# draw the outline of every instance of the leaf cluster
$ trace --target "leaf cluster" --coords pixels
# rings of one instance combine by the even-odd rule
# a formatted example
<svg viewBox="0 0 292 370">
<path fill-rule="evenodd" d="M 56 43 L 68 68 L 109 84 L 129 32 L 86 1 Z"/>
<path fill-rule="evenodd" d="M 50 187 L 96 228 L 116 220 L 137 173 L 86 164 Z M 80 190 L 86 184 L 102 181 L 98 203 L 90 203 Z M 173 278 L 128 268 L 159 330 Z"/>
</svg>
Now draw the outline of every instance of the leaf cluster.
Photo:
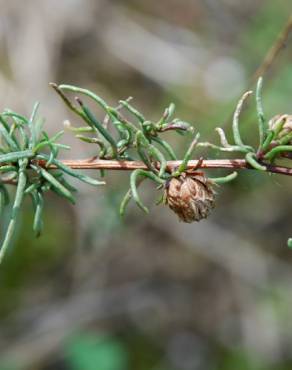
<svg viewBox="0 0 292 370">
<path fill-rule="evenodd" d="M 42 217 L 44 202 L 44 197 L 47 192 L 51 191 L 68 200 L 72 203 L 75 203 L 73 194 L 76 190 L 66 179 L 65 174 L 78 178 L 80 180 L 93 185 L 99 185 L 105 183 L 73 171 L 68 167 L 61 163 L 57 158 L 60 150 L 64 149 L 68 150 L 70 147 L 58 142 L 59 138 L 63 135 L 64 131 L 60 131 L 55 135 L 51 137 L 43 129 L 44 120 L 37 116 L 39 104 L 36 103 L 29 118 L 7 109 L 0 116 L 0 215 L 5 211 L 7 206 L 12 202 L 12 208 L 10 212 L 10 217 L 2 243 L 0 251 L 0 264 L 13 236 L 17 220 L 24 198 L 30 196 L 34 210 L 33 229 L 37 237 L 41 234 L 43 226 Z M 12 201 L 8 188 L 9 184 L 16 187 L 14 199 Z M 39 161 L 45 161 L 45 166 L 40 166 Z M 52 165 L 56 168 L 51 170 Z"/>
</svg>

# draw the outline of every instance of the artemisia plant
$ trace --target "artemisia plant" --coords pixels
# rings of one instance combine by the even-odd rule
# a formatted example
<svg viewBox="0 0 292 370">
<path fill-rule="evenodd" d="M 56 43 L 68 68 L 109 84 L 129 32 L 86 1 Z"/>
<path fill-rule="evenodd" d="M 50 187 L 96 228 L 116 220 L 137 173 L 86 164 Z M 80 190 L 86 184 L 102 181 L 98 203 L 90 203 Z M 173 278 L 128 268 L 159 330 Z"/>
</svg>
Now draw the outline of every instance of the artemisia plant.
<svg viewBox="0 0 292 370">
<path fill-rule="evenodd" d="M 132 171 L 130 177 L 130 188 L 121 203 L 119 214 L 123 215 L 130 200 L 133 199 L 145 213 L 148 209 L 141 200 L 138 191 L 138 186 L 146 179 L 156 183 L 161 193 L 157 204 L 167 204 L 178 216 L 180 220 L 188 223 L 206 218 L 215 204 L 215 187 L 235 179 L 237 171 L 220 178 L 208 178 L 201 168 L 216 168 L 249 169 L 268 172 L 292 175 L 292 167 L 279 166 L 279 160 L 292 158 L 292 119 L 290 115 L 280 114 L 269 120 L 265 118 L 261 100 L 262 78 L 257 83 L 256 93 L 257 125 L 260 139 L 256 148 L 243 141 L 239 127 L 239 119 L 244 101 L 253 92 L 247 91 L 240 100 L 234 113 L 232 127 L 233 143 L 229 143 L 222 128 L 216 128 L 220 141 L 220 145 L 200 141 L 200 135 L 192 125 L 178 118 L 174 118 L 175 107 L 172 102 L 157 121 L 149 121 L 131 104 L 130 99 L 120 101 L 118 106 L 112 107 L 101 98 L 89 90 L 69 85 L 51 85 L 69 108 L 84 122 L 80 127 L 73 127 L 68 120 L 64 122 L 65 128 L 73 132 L 77 139 L 97 146 L 96 155 L 92 160 L 82 161 L 63 161 L 57 158 L 61 149 L 70 150 L 69 146 L 59 143 L 63 130 L 50 138 L 43 128 L 43 120 L 37 116 L 38 103 L 34 107 L 30 118 L 6 109 L 0 116 L 0 213 L 10 212 L 10 217 L 0 251 L 0 264 L 11 241 L 22 203 L 26 196 L 30 196 L 35 211 L 33 229 L 38 237 L 42 232 L 42 215 L 45 193 L 52 191 L 73 203 L 75 202 L 73 194 L 76 190 L 68 180 L 72 176 L 91 185 L 105 185 L 105 181 L 92 178 L 77 172 L 73 168 L 100 168 L 102 178 L 105 170 L 116 169 L 127 169 Z M 169 130 L 176 134 L 191 136 L 190 143 L 183 159 L 179 161 L 173 148 L 163 135 Z M 205 147 L 228 153 L 237 152 L 242 156 L 238 159 L 206 160 L 195 155 L 195 150 L 200 147 Z M 86 102 L 88 99 L 104 110 L 104 117 L 100 120 Z M 13 198 L 8 191 L 9 186 L 16 187 Z M 76 96 L 74 101 L 67 96 L 72 93 Z M 292 238 L 287 243 L 292 248 Z M 126 118 L 124 112 L 132 119 Z"/>
</svg>

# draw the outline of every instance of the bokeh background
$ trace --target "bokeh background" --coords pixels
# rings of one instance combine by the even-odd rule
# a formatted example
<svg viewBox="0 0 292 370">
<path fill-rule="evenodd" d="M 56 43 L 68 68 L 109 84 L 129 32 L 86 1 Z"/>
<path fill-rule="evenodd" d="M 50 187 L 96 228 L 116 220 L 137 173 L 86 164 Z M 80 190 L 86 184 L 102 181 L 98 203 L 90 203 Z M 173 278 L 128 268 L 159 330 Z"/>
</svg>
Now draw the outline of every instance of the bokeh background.
<svg viewBox="0 0 292 370">
<path fill-rule="evenodd" d="M 143 200 L 152 207 L 150 215 L 146 216 L 132 203 L 123 221 L 118 216 L 119 203 L 128 187 L 128 173 L 107 173 L 107 187 L 97 189 L 81 185 L 77 205 L 73 207 L 51 194 L 47 200 L 44 235 L 36 240 L 31 230 L 32 210 L 27 202 L 13 245 L 0 270 L 0 370 L 7 370 L 249 370 L 292 370 L 292 252 L 286 246 L 286 239 L 292 235 L 291 179 L 285 177 L 264 175 L 250 171 L 240 175 L 237 180 L 219 189 L 217 207 L 209 218 L 199 224 L 184 225 L 165 207 L 155 207 L 156 190 L 146 182 L 143 186 Z M 28 114 L 37 98 L 41 103 L 41 113 L 46 117 L 47 131 L 55 133 L 67 117 L 78 124 L 47 84 L 51 81 L 69 83 L 92 89 L 113 104 L 121 98 L 134 97 L 134 103 L 150 119 L 157 119 L 168 103 L 174 101 L 180 118 L 192 122 L 204 139 L 215 139 L 214 128 L 220 125 L 227 127 L 237 100 L 249 85 L 250 80 L 285 23 L 292 9 L 290 0 L 169 0 L 165 1 L 55 0 L 2 0 L 0 16 L 0 105 Z M 263 99 L 267 118 L 279 113 L 291 113 L 292 81 L 292 36 L 265 77 Z M 242 116 L 242 133 L 253 142 L 256 135 L 254 100 Z M 63 158 L 85 158 L 95 153 L 92 146 L 79 143 L 67 133 L 63 141 L 72 145 L 72 151 Z M 172 142 L 178 152 L 184 153 L 185 138 Z"/>
</svg>

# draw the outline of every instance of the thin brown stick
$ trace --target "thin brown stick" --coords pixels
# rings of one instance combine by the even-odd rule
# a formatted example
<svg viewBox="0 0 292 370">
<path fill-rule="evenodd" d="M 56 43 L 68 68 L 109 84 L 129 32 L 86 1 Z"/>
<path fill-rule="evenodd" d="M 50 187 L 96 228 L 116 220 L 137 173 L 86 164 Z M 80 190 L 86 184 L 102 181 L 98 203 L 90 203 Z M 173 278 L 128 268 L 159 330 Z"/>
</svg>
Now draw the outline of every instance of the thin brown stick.
<svg viewBox="0 0 292 370">
<path fill-rule="evenodd" d="M 247 89 L 249 90 L 253 88 L 255 83 L 258 79 L 260 77 L 265 75 L 271 67 L 274 62 L 281 51 L 286 45 L 289 36 L 292 29 L 292 12 L 287 21 L 284 25 L 277 38 L 269 49 L 261 63 L 251 77 L 248 84 Z M 233 113 L 225 122 L 221 127 L 226 127 L 232 119 Z M 247 103 L 244 109 L 249 105 Z"/>
<path fill-rule="evenodd" d="M 277 38 L 268 51 L 262 62 L 253 75 L 251 79 L 251 84 L 253 84 L 259 77 L 264 75 L 270 68 L 277 57 L 281 51 L 286 45 L 289 35 L 292 30 L 292 15 L 291 13 L 288 19 L 288 20 L 280 32 Z"/>
<path fill-rule="evenodd" d="M 83 160 L 62 160 L 62 163 L 73 169 L 86 170 L 98 170 L 102 169 L 107 170 L 112 170 L 131 171 L 137 169 L 148 169 L 146 165 L 141 161 L 128 161 L 114 160 L 87 159 Z M 201 161 L 199 160 L 190 160 L 188 163 L 188 168 L 190 169 L 195 167 L 209 169 L 217 169 L 224 168 L 237 170 L 244 169 L 254 169 L 243 159 L 227 159 L 205 160 Z M 282 166 L 266 165 L 267 172 L 275 173 L 292 176 L 292 168 Z M 172 170 L 180 165 L 182 161 L 167 161 L 167 169 Z M 41 166 L 45 166 L 46 162 L 42 160 L 36 162 Z M 53 166 L 49 167 L 53 169 L 57 167 Z M 156 167 L 159 167 L 158 163 Z"/>
</svg>

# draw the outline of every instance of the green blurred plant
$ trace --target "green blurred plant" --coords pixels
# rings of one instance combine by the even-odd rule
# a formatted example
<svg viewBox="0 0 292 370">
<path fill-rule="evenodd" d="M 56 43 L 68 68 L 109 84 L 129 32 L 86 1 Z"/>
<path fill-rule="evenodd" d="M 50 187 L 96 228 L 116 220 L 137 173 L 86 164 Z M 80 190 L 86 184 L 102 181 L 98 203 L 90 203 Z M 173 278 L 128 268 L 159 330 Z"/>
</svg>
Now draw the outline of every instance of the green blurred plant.
<svg viewBox="0 0 292 370">
<path fill-rule="evenodd" d="M 204 196 L 213 184 L 223 184 L 236 178 L 238 172 L 219 178 L 205 179 L 200 172 L 195 172 L 198 168 L 207 167 L 206 162 L 201 157 L 194 166 L 189 165 L 196 147 L 205 147 L 225 152 L 237 152 L 243 154 L 243 160 L 217 160 L 217 168 L 244 168 L 292 175 L 292 167 L 278 166 L 278 160 L 292 158 L 292 117 L 286 114 L 276 116 L 268 122 L 264 115 L 261 98 L 262 78 L 257 83 L 256 93 L 257 123 L 259 135 L 259 142 L 256 148 L 245 143 L 240 134 L 239 119 L 245 99 L 251 95 L 251 91 L 246 92 L 237 105 L 233 118 L 232 129 L 234 144 L 229 143 L 222 128 L 217 128 L 221 145 L 216 145 L 209 142 L 199 142 L 199 133 L 194 134 L 194 128 L 188 123 L 178 118 L 172 118 L 176 107 L 172 102 L 165 110 L 161 118 L 155 122 L 148 120 L 135 108 L 130 103 L 131 98 L 120 101 L 118 107 L 112 107 L 92 91 L 69 85 L 61 85 L 51 84 L 67 106 L 85 122 L 86 126 L 74 127 L 66 120 L 65 127 L 73 132 L 78 139 L 84 142 L 97 145 L 99 149 L 96 157 L 86 163 L 90 169 L 90 163 L 101 161 L 101 175 L 104 176 L 105 162 L 115 161 L 119 164 L 118 169 L 132 169 L 130 180 L 130 187 L 121 204 L 120 212 L 121 216 L 132 198 L 145 213 L 149 211 L 141 201 L 137 188 L 145 179 L 149 179 L 164 191 L 158 203 L 168 204 L 168 194 L 166 190 L 173 179 L 179 179 L 180 187 L 176 195 L 179 204 L 191 213 L 195 207 L 199 217 L 191 218 L 191 222 L 206 217 L 208 213 L 200 212 L 206 201 Z M 103 185 L 103 181 L 96 180 L 76 172 L 57 158 L 60 149 L 70 149 L 70 147 L 57 142 L 64 132 L 62 131 L 50 138 L 43 128 L 43 121 L 37 117 L 38 104 L 36 104 L 30 119 L 6 109 L 0 116 L 0 213 L 10 202 L 7 186 L 12 185 L 17 186 L 10 219 L 0 252 L 0 263 L 11 241 L 22 202 L 25 196 L 30 195 L 35 211 L 33 229 L 38 237 L 42 230 L 42 213 L 44 205 L 44 193 L 52 191 L 74 203 L 73 192 L 77 191 L 67 180 L 64 175 L 72 176 L 92 185 Z M 194 136 L 182 160 L 178 161 L 174 150 L 167 140 L 163 139 L 163 134 L 168 131 L 183 135 L 190 134 Z M 71 92 L 88 98 L 102 108 L 106 115 L 101 122 L 79 96 L 73 104 L 64 92 Z M 123 109 L 132 120 L 126 118 L 122 111 Z M 139 160 L 144 166 L 134 164 Z M 292 248 L 292 238 L 287 243 Z M 127 167 L 132 162 L 133 166 Z"/>
<path fill-rule="evenodd" d="M 44 121 L 36 116 L 39 104 L 37 103 L 34 108 L 30 119 L 10 110 L 5 110 L 0 116 L 0 133 L 1 137 L 0 156 L 0 214 L 2 214 L 6 207 L 12 202 L 12 209 L 10 218 L 2 244 L 0 251 L 0 264 L 12 239 L 23 200 L 26 196 L 30 196 L 35 210 L 33 225 L 33 229 L 36 235 L 40 235 L 43 227 L 42 222 L 42 215 L 44 204 L 44 196 L 48 191 L 52 191 L 65 198 L 74 204 L 75 202 L 73 194 L 75 190 L 64 177 L 65 174 L 75 177 L 84 182 L 94 185 L 100 185 L 105 183 L 77 173 L 57 160 L 60 149 L 71 149 L 66 145 L 58 143 L 58 139 L 63 135 L 64 131 L 59 132 L 50 138 L 46 132 L 42 130 Z M 10 196 L 7 187 L 10 185 L 17 186 L 13 203 Z M 46 160 L 45 166 L 40 166 L 38 160 Z M 49 169 L 52 164 L 56 169 Z"/>
<path fill-rule="evenodd" d="M 127 364 L 128 362 L 127 349 L 116 339 L 100 335 L 83 333 L 79 333 L 72 336 L 67 342 L 65 348 L 66 361 L 72 370 L 94 370 L 98 368 L 100 370 L 122 370 L 128 368 Z"/>
</svg>

